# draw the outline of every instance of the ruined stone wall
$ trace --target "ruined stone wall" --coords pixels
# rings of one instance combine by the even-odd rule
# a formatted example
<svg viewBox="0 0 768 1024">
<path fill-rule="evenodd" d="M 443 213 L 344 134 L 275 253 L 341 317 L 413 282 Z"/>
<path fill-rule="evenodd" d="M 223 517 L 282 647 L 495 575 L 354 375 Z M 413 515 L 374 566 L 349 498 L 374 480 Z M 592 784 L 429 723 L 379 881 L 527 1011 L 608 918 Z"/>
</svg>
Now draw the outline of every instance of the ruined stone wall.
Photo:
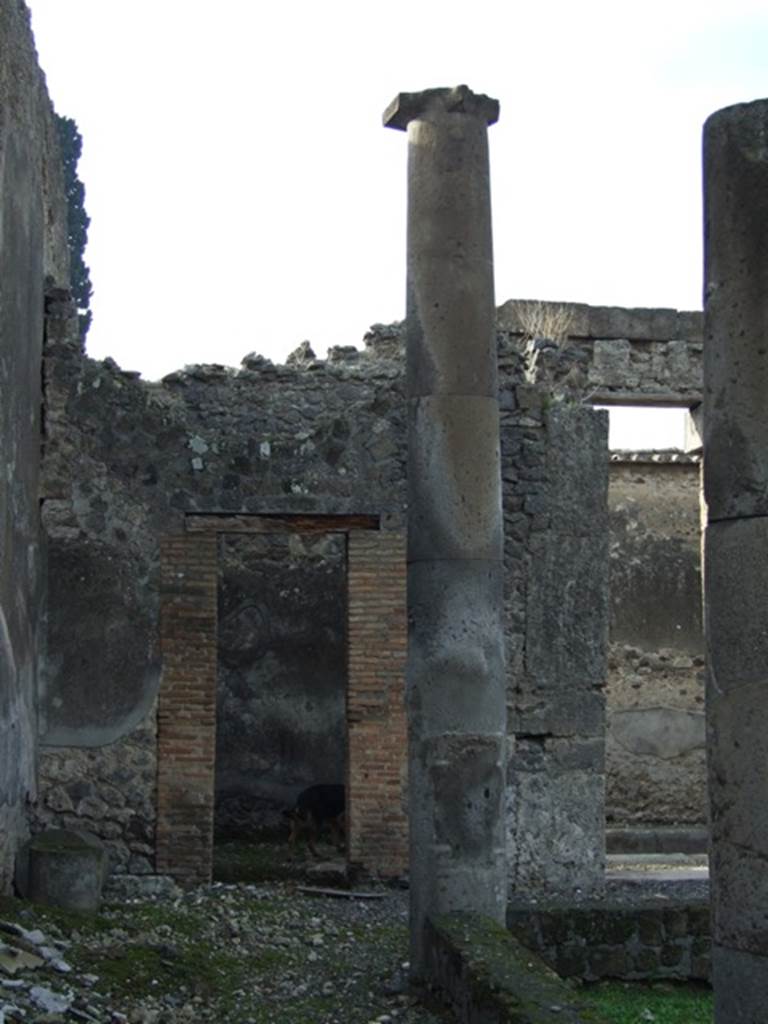
<svg viewBox="0 0 768 1024">
<path fill-rule="evenodd" d="M 556 392 L 574 394 L 594 404 L 660 404 L 696 406 L 702 401 L 702 313 L 695 311 L 590 306 L 583 304 L 510 300 L 498 309 L 497 318 L 498 330 L 520 347 L 527 349 L 527 373 L 530 380 L 546 384 Z"/>
<path fill-rule="evenodd" d="M 0 793 L 0 892 L 7 890 L 11 882 L 15 850 L 26 832 L 26 802 L 34 796 L 36 785 L 36 682 L 43 592 L 43 553 L 40 542 L 38 503 L 40 385 L 45 276 L 62 282 L 67 276 L 65 204 L 56 136 L 44 79 L 38 67 L 26 6 L 18 0 L 0 0 L 0 448 L 4 461 L 0 477 Z"/>
<path fill-rule="evenodd" d="M 304 349 L 285 368 L 248 356 L 240 371 L 197 366 L 150 385 L 113 365 L 84 359 L 74 334 L 59 330 L 49 349 L 46 370 L 46 437 L 43 511 L 53 567 L 52 594 L 43 709 L 43 793 L 36 825 L 80 822 L 109 841 L 117 868 L 139 870 L 151 845 L 156 813 L 151 777 L 155 764 L 153 705 L 159 683 L 157 616 L 159 537 L 179 530 L 186 512 L 382 513 L 384 528 L 402 527 L 404 520 L 405 437 L 401 330 L 379 328 L 369 336 L 367 353 L 337 349 L 322 363 Z M 603 603 L 598 549 L 589 537 L 607 536 L 597 513 L 607 463 L 603 417 L 582 405 L 556 405 L 525 381 L 524 356 L 502 338 L 501 358 L 505 508 L 508 532 L 507 632 L 510 680 L 526 672 L 547 692 L 536 726 L 526 720 L 519 731 L 540 736 L 534 743 L 544 761 L 520 778 L 574 793 L 589 771 L 601 772 L 601 743 L 592 720 L 566 727 L 560 704 L 576 707 L 601 686 L 599 662 L 583 650 L 588 634 L 599 638 Z M 339 608 L 318 610 L 329 578 L 342 571 L 333 545 L 298 552 L 296 538 L 266 552 L 261 569 L 242 573 L 251 555 L 220 558 L 221 678 L 219 705 L 221 791 L 234 795 L 248 773 L 253 776 L 244 797 L 277 801 L 325 762 L 292 758 L 289 749 L 313 747 L 312 735 L 329 732 L 331 749 L 340 745 L 332 708 L 342 667 L 308 653 L 290 667 L 289 647 L 305 637 L 310 648 L 321 640 L 305 630 L 308 619 L 326 621 L 323 648 L 340 650 Z M 564 614 L 576 616 L 574 626 L 539 613 L 541 595 L 575 573 L 581 579 Z M 280 637 L 262 664 L 259 623 L 270 616 Z M 267 611 L 268 593 L 289 591 L 284 627 L 280 611 Z M 314 566 L 301 585 L 294 582 L 305 553 Z M 577 735 L 580 754 L 570 761 L 564 752 Z M 569 663 L 574 657 L 584 671 L 574 684 Z M 113 798 L 116 787 L 131 795 L 125 807 Z M 271 714 L 270 728 L 261 734 L 255 721 Z M 559 643 L 556 666 L 542 652 Z M 573 458 L 573 431 L 585 455 Z M 309 662 L 324 679 L 306 679 Z M 564 829 L 568 810 L 565 799 L 558 804 Z M 595 601 L 575 598 L 595 587 Z M 579 838 L 566 830 L 563 845 Z M 325 707 L 315 706 L 320 686 Z"/>
<path fill-rule="evenodd" d="M 160 537 L 182 531 L 185 512 L 381 513 L 385 530 L 402 526 L 404 501 L 404 420 L 401 367 L 387 359 L 340 352 L 320 363 L 307 354 L 280 368 L 257 356 L 247 357 L 239 372 L 214 366 L 191 368 L 151 385 L 111 364 L 84 359 L 74 332 L 60 329 L 51 342 L 46 367 L 46 425 L 43 517 L 47 530 L 52 572 L 48 643 L 41 708 L 44 725 L 42 758 L 43 792 L 36 824 L 72 824 L 74 813 L 88 829 L 110 841 L 115 867 L 125 870 L 140 865 L 155 826 L 156 746 L 146 739 L 154 727 L 153 706 L 160 680 L 158 624 Z M 269 762 L 261 793 L 277 798 L 301 788 L 317 760 L 291 762 L 291 752 L 327 727 L 338 738 L 338 722 L 328 725 L 344 679 L 339 663 L 338 596 L 333 640 L 335 667 L 311 651 L 324 641 L 322 628 L 291 668 L 288 647 L 299 643 L 325 594 L 324 568 L 339 576 L 340 562 L 331 542 L 315 566 L 317 581 L 289 597 L 279 630 L 280 610 L 270 610 L 270 629 L 280 634 L 271 648 L 271 664 L 256 664 L 264 638 L 248 634 L 265 615 L 269 590 L 294 589 L 291 548 L 288 540 L 267 586 L 242 580 L 242 564 L 225 556 L 221 579 L 222 661 L 233 665 L 220 692 L 222 788 L 236 787 L 250 765 Z M 261 715 L 269 707 L 271 726 L 247 737 L 237 714 Z M 112 803 L 115 787 L 131 795 L 132 818 L 114 835 L 121 809 Z M 286 739 L 301 713 L 309 724 L 300 738 Z M 329 697 L 329 706 L 313 715 L 318 686 Z M 83 779 L 97 805 L 78 800 Z M 117 758 L 114 751 L 131 747 L 142 757 Z M 268 680 L 272 689 L 266 704 L 257 689 Z M 250 588 L 253 602 L 229 598 Z M 330 631 L 333 608 L 322 609 Z M 80 764 L 80 785 L 75 781 L 74 760 Z M 325 769 L 336 774 L 339 756 Z"/>
<path fill-rule="evenodd" d="M 509 681 L 508 857 L 512 892 L 559 892 L 596 889 L 602 885 L 604 866 L 604 806 L 605 654 L 608 618 L 607 591 L 607 416 L 577 402 L 553 402 L 546 391 L 529 386 L 518 389 L 516 398 L 505 392 L 502 397 L 502 468 L 505 490 L 505 550 L 507 594 Z"/>
<path fill-rule="evenodd" d="M 607 765 L 607 819 L 614 825 L 664 825 L 697 824 L 706 822 L 706 787 L 700 526 L 698 457 L 668 453 L 613 453 L 609 495 L 611 530 L 611 639 L 609 659 Z"/>
</svg>

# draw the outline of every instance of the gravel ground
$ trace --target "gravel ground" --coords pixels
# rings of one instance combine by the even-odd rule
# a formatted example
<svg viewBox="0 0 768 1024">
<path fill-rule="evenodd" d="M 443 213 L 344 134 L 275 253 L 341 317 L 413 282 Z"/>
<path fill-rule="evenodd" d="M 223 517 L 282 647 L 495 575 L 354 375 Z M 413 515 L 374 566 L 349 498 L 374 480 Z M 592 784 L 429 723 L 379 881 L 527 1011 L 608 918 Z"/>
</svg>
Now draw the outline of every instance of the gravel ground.
<svg viewBox="0 0 768 1024">
<path fill-rule="evenodd" d="M 217 884 L 183 892 L 171 885 L 155 896 L 107 903 L 96 916 L 72 915 L 8 899 L 0 901 L 0 1024 L 84 1021 L 114 1024 L 167 1024 L 208 1020 L 247 1024 L 315 1022 L 319 1024 L 442 1024 L 453 1019 L 438 1007 L 428 1009 L 407 988 L 407 892 L 385 888 L 372 889 L 380 898 L 367 900 L 302 894 L 293 881 L 253 884 Z"/>
<path fill-rule="evenodd" d="M 455 1019 L 442 1007 L 422 1001 L 407 987 L 408 891 L 382 886 L 359 887 L 377 898 L 367 899 L 302 893 L 303 883 L 322 884 L 322 871 L 307 857 L 286 857 L 285 842 L 249 842 L 218 845 L 215 852 L 216 884 L 184 892 L 168 880 L 148 879 L 130 884 L 114 877 L 99 915 L 75 915 L 0 896 L 0 1024 L 73 1024 L 168 1024 L 214 1020 L 227 1024 L 442 1024 Z M 634 880 L 616 871 L 605 888 L 608 900 L 637 906 L 646 901 L 707 899 L 706 878 L 666 878 L 655 863 Z"/>
</svg>

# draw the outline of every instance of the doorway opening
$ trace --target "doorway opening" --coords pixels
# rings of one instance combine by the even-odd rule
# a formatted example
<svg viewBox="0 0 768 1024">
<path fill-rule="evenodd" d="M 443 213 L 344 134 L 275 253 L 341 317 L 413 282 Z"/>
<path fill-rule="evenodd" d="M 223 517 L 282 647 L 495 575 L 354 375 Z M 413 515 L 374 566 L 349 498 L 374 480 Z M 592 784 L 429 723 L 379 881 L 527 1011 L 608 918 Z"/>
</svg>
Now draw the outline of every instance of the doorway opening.
<svg viewBox="0 0 768 1024">
<path fill-rule="evenodd" d="M 705 851 L 707 810 L 704 713 L 704 654 L 701 593 L 700 448 L 695 416 L 686 407 L 611 407 L 609 495 L 610 549 L 610 626 L 607 695 L 606 788 L 607 847 L 609 852 L 700 853 Z"/>
<path fill-rule="evenodd" d="M 214 843 L 218 844 L 284 840 L 289 828 L 284 812 L 294 806 L 298 793 L 313 785 L 343 784 L 346 777 L 347 602 L 345 534 L 278 533 L 261 535 L 225 534 L 220 535 L 218 593 L 218 659 Z"/>
<path fill-rule="evenodd" d="M 158 707 L 158 759 L 156 869 L 189 884 L 211 879 L 214 830 L 217 711 L 217 678 L 219 670 L 219 564 L 222 557 L 235 573 L 256 554 L 281 550 L 275 535 L 288 535 L 287 550 L 313 552 L 318 564 L 337 562 L 330 572 L 340 573 L 342 550 L 346 600 L 344 721 L 346 742 L 318 740 L 315 759 L 306 757 L 289 724 L 301 725 L 304 737 L 323 733 L 311 723 L 318 708 L 293 702 L 292 711 L 274 693 L 272 702 L 284 721 L 275 738 L 262 728 L 263 750 L 250 746 L 247 763 L 228 763 L 225 750 L 221 761 L 242 791 L 246 774 L 277 762 L 281 748 L 290 772 L 270 780 L 273 802 L 282 786 L 301 787 L 301 778 L 322 763 L 335 770 L 345 763 L 347 860 L 369 872 L 389 877 L 403 874 L 407 863 L 405 667 L 406 646 L 405 537 L 401 531 L 380 529 L 378 515 L 266 515 L 187 514 L 184 533 L 166 536 L 161 548 L 161 647 L 163 667 Z M 259 624 L 281 636 L 284 659 L 290 639 L 305 638 L 296 621 L 278 628 L 265 622 L 271 613 L 252 595 L 229 601 L 225 592 L 223 632 L 231 668 L 239 668 L 228 687 L 239 692 L 241 704 L 248 704 L 248 673 L 242 673 L 258 643 Z M 323 702 L 326 723 L 336 719 L 338 692 Z M 230 534 L 258 539 L 249 554 L 247 545 L 219 541 Z M 300 585 L 285 608 L 296 610 L 302 594 Z M 308 645 L 315 650 L 314 667 L 321 665 L 317 634 Z M 297 660 L 310 672 L 313 660 L 306 650 Z M 345 748 L 334 752 L 335 762 L 323 761 L 334 746 Z M 322 548 L 321 536 L 336 538 Z M 229 724 L 241 738 L 243 729 Z"/>
</svg>

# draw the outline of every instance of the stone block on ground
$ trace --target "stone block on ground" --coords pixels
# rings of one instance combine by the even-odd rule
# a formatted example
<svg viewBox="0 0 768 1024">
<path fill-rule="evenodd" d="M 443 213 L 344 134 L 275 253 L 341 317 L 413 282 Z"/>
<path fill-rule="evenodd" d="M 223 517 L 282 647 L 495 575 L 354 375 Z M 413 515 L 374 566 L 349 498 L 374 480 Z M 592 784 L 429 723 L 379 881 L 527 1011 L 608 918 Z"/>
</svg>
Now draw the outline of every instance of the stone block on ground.
<svg viewBox="0 0 768 1024">
<path fill-rule="evenodd" d="M 108 869 L 108 857 L 102 842 L 88 833 L 73 830 L 55 829 L 40 833 L 27 843 L 20 858 L 16 882 L 21 895 L 30 901 L 74 911 L 93 912 L 99 908 Z"/>
</svg>

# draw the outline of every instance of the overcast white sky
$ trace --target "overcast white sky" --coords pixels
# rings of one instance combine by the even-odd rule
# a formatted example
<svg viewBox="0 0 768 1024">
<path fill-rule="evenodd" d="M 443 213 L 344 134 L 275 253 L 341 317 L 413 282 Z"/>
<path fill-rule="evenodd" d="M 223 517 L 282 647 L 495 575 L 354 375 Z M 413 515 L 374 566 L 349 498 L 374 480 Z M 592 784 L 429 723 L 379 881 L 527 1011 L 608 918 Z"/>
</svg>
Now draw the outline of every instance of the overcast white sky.
<svg viewBox="0 0 768 1024">
<path fill-rule="evenodd" d="M 406 146 L 404 134 L 381 128 L 381 112 L 397 92 L 462 83 L 500 99 L 502 117 L 490 130 L 497 302 L 514 297 L 582 301 L 599 304 L 701 307 L 701 124 L 715 108 L 768 94 L 768 5 L 763 1 L 497 0 L 387 0 L 282 0 L 28 0 L 41 61 L 56 109 L 77 121 L 85 140 L 79 169 L 92 222 L 87 257 L 95 289 L 89 352 L 154 378 L 193 361 L 238 364 L 252 350 L 280 361 L 305 338 L 320 356 L 332 344 L 359 344 L 368 325 L 404 315 Z"/>
</svg>

